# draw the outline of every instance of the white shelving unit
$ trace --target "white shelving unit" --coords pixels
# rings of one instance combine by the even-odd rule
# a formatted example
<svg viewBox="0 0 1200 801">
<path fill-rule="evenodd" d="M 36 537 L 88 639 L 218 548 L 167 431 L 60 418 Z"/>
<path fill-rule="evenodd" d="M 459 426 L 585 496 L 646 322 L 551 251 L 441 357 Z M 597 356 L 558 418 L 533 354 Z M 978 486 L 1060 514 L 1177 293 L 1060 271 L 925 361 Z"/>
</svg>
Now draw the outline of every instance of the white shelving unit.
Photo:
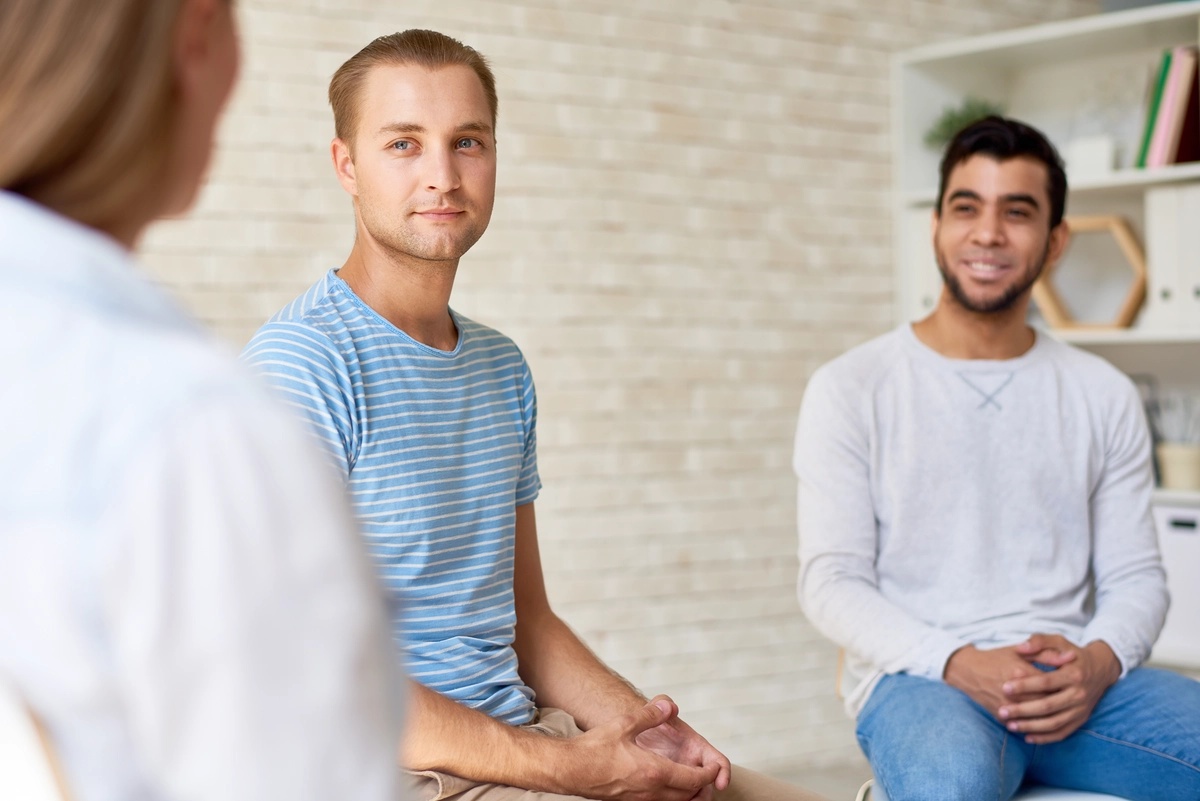
<svg viewBox="0 0 1200 801">
<path fill-rule="evenodd" d="M 1200 0 L 1191 0 L 1099 15 L 938 44 L 899 54 L 893 64 L 893 219 L 898 321 L 920 319 L 932 311 L 942 288 L 931 245 L 931 214 L 936 198 L 940 154 L 923 145 L 924 133 L 947 107 L 958 107 L 968 96 L 999 103 L 1007 114 L 1042 129 L 1066 157 L 1069 186 L 1067 214 L 1115 214 L 1125 217 L 1147 253 L 1148 298 L 1134 327 L 1122 330 L 1086 329 L 1052 332 L 1055 336 L 1097 353 L 1130 375 L 1151 376 L 1162 390 L 1200 392 L 1200 162 L 1147 170 L 1132 168 L 1144 123 L 1146 94 L 1164 48 L 1200 43 Z M 1053 278 L 1077 320 L 1111 320 L 1126 291 L 1130 274 L 1115 243 L 1098 234 L 1077 237 Z M 1115 151 L 1113 169 L 1085 174 L 1070 164 L 1071 141 L 1101 135 L 1112 138 Z M 1190 515 L 1200 508 L 1200 492 L 1156 492 L 1156 516 L 1177 510 Z M 1200 587 L 1200 533 L 1163 549 L 1168 558 L 1195 560 L 1191 584 Z M 1187 663 L 1200 668 L 1199 656 Z"/>
</svg>

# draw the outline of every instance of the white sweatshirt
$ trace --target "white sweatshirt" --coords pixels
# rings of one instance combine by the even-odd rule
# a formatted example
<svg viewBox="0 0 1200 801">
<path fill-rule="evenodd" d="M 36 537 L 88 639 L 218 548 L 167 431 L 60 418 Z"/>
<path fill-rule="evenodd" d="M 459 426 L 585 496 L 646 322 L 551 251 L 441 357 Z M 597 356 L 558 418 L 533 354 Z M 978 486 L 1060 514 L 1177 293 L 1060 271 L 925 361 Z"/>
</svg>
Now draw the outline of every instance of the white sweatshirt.
<svg viewBox="0 0 1200 801">
<path fill-rule="evenodd" d="M 800 603 L 815 627 L 847 650 L 847 710 L 857 715 L 881 675 L 903 672 L 940 680 L 950 654 L 968 643 L 985 649 L 1014 644 L 1037 632 L 1057 633 L 1080 645 L 1103 639 L 1118 656 L 1123 674 L 1144 661 L 1163 624 L 1168 598 L 1150 507 L 1153 483 L 1148 432 L 1137 391 L 1126 377 L 1102 359 L 1040 334 L 1030 352 L 1011 360 L 960 360 L 945 358 L 920 342 L 907 325 L 850 351 L 817 371 L 810 380 L 800 413 L 794 464 L 799 481 Z"/>
</svg>

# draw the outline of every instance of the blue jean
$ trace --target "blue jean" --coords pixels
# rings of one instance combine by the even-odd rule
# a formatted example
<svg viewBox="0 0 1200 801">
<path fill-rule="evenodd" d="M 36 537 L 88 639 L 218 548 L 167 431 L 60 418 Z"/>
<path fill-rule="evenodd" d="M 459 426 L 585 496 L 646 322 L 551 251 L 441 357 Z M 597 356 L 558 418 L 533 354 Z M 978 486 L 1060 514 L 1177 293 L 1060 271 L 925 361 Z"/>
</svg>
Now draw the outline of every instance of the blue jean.
<svg viewBox="0 0 1200 801">
<path fill-rule="evenodd" d="M 1200 801 L 1200 683 L 1167 671 L 1141 667 L 1130 672 L 1107 691 L 1083 726 L 1062 742 L 1037 746 L 1025 743 L 1023 735 L 1009 733 L 993 716 L 962 692 L 942 682 L 900 674 L 883 677 L 859 715 L 855 734 L 888 801 L 964 800 L 977 801 L 1008 801 L 1024 782 L 1117 795 L 1135 801 Z"/>
</svg>

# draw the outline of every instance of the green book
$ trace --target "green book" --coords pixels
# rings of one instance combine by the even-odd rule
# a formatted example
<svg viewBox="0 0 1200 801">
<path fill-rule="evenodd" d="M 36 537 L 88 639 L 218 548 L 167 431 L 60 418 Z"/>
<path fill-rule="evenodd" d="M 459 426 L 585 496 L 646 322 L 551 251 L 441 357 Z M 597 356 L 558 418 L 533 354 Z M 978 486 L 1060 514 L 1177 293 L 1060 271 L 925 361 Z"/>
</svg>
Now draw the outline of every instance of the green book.
<svg viewBox="0 0 1200 801">
<path fill-rule="evenodd" d="M 1136 168 L 1145 168 L 1149 149 L 1153 136 L 1158 110 L 1172 61 L 1172 50 L 1168 49 L 1163 52 L 1160 63 L 1160 67 L 1150 95 L 1143 135 L 1136 163 Z"/>
</svg>

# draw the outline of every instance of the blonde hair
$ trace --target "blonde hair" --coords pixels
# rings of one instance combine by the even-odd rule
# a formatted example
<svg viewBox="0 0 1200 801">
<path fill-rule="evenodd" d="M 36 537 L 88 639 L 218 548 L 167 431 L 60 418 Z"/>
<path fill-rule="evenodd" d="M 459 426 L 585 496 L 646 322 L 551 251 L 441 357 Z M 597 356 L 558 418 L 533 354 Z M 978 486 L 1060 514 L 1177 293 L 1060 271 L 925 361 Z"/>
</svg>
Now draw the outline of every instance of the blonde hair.
<svg viewBox="0 0 1200 801">
<path fill-rule="evenodd" d="M 0 187 L 20 194 L 92 227 L 106 228 L 132 205 L 145 203 L 145 193 L 165 190 L 156 184 L 165 171 L 178 100 L 173 81 L 172 48 L 174 27 L 182 0 L 3 0 L 0 4 L 0 180 Z"/>
<path fill-rule="evenodd" d="M 358 100 L 362 85 L 369 71 L 376 66 L 413 64 L 431 69 L 453 66 L 466 66 L 472 69 L 480 79 L 488 102 L 494 129 L 498 111 L 498 101 L 493 74 L 485 57 L 473 48 L 449 36 L 431 30 L 411 29 L 377 38 L 345 62 L 332 77 L 329 88 L 329 101 L 333 110 L 336 136 L 352 146 L 358 120 Z"/>
</svg>

